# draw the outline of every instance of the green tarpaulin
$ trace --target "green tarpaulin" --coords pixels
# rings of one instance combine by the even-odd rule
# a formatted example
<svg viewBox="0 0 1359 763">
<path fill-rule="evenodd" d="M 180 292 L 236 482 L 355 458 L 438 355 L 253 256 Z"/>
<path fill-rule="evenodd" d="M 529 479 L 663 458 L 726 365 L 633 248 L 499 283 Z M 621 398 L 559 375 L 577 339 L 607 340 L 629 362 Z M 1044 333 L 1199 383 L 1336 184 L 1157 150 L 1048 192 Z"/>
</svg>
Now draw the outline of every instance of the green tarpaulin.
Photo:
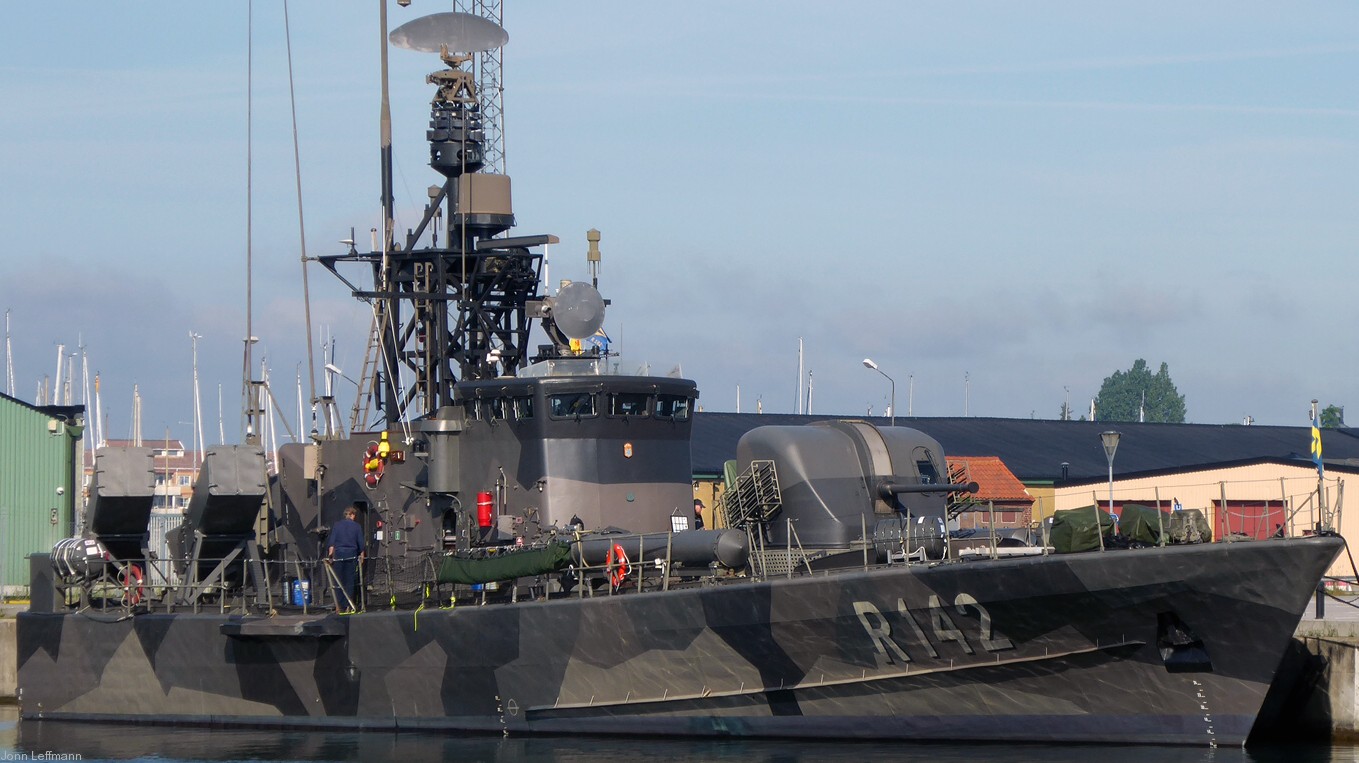
<svg viewBox="0 0 1359 763">
<path fill-rule="evenodd" d="M 1132 542 L 1148 545 L 1160 545 L 1162 533 L 1168 533 L 1171 527 L 1171 520 L 1168 513 L 1161 512 L 1154 508 L 1138 504 L 1124 504 L 1120 510 L 1119 528 L 1122 535 Z"/>
<path fill-rule="evenodd" d="M 537 575 L 565 568 L 571 561 L 570 545 L 562 543 L 555 543 L 545 548 L 526 551 L 518 551 L 495 555 L 479 559 L 471 559 L 451 556 L 444 558 L 438 574 L 438 582 L 468 584 L 487 583 Z"/>
<path fill-rule="evenodd" d="M 1098 515 L 1099 526 L 1106 540 L 1112 538 L 1113 528 L 1113 518 L 1104 511 L 1092 506 L 1078 509 L 1055 511 L 1050 536 L 1050 542 L 1056 553 L 1065 553 L 1096 550 L 1100 548 L 1100 542 L 1096 530 L 1096 516 Z"/>
</svg>

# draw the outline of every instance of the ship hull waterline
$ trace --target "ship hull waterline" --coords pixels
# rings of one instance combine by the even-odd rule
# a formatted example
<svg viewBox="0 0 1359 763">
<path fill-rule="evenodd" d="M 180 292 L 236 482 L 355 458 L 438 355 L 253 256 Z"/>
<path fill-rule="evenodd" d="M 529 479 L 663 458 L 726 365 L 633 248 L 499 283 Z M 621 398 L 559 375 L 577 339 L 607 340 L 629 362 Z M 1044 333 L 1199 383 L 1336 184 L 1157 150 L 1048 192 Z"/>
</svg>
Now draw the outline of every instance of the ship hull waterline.
<svg viewBox="0 0 1359 763">
<path fill-rule="evenodd" d="M 312 617 L 303 629 L 269 629 L 270 618 L 218 614 L 148 613 L 110 622 L 74 613 L 21 613 L 18 628 L 20 705 L 23 718 L 279 727 L 464 730 L 489 732 L 814 737 L 971 741 L 1107 742 L 1207 745 L 1243 745 L 1315 584 L 1342 546 L 1337 538 L 1310 538 L 1102 552 L 839 572 L 659 592 L 495 605 Z"/>
</svg>

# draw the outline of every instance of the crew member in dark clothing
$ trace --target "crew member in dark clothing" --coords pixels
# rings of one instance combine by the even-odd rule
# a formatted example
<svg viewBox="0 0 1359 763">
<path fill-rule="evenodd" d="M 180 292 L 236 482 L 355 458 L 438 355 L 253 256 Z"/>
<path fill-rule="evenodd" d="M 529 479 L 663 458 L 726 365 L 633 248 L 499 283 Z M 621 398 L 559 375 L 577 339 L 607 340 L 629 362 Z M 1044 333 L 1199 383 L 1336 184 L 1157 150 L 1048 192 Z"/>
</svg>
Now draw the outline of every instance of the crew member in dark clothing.
<svg viewBox="0 0 1359 763">
<path fill-rule="evenodd" d="M 694 503 L 695 529 L 703 530 L 705 526 L 702 511 L 705 507 L 704 503 L 699 499 L 695 498 Z"/>
<path fill-rule="evenodd" d="M 356 520 L 358 512 L 353 506 L 345 509 L 343 518 L 334 525 L 329 535 L 329 543 L 327 561 L 332 565 L 335 576 L 339 583 L 335 588 L 335 598 L 337 611 L 356 611 L 360 603 L 356 589 L 358 567 L 363 561 L 365 553 L 365 541 L 363 529 Z"/>
</svg>

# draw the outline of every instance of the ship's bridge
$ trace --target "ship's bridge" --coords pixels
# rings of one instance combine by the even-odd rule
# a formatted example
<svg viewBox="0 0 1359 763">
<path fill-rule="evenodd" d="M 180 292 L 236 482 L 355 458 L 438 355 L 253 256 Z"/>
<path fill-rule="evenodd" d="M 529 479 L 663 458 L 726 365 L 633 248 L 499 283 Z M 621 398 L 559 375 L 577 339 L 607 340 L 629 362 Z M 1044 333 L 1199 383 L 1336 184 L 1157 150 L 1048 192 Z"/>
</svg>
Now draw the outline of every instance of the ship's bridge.
<svg viewBox="0 0 1359 763">
<path fill-rule="evenodd" d="M 664 532 L 671 528 L 670 516 L 688 515 L 693 500 L 690 449 L 692 415 L 698 392 L 694 381 L 676 378 L 577 372 L 584 368 L 603 368 L 585 359 L 567 359 L 538 374 L 461 382 L 455 389 L 455 402 L 465 413 L 462 471 L 468 491 L 495 491 L 508 514 L 523 516 L 525 520 L 564 527 L 578 520 L 588 529 L 617 526 L 640 532 Z"/>
</svg>

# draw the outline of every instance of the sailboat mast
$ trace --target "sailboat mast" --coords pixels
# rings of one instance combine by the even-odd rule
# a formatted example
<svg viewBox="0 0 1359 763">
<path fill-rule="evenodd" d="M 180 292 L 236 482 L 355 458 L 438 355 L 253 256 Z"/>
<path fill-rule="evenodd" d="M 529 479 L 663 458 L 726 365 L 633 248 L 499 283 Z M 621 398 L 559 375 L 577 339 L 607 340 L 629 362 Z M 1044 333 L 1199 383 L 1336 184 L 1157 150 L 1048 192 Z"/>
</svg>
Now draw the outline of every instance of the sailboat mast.
<svg viewBox="0 0 1359 763">
<path fill-rule="evenodd" d="M 75 398 L 74 389 L 74 375 L 75 361 L 78 355 L 74 352 L 68 355 L 67 362 L 64 395 L 65 401 L 64 405 L 74 405 Z"/>
<path fill-rule="evenodd" d="M 301 374 L 300 370 L 301 364 L 297 364 L 296 377 L 297 409 L 297 417 L 299 432 L 304 431 L 303 426 L 305 421 L 304 414 L 303 396 Z"/>
<path fill-rule="evenodd" d="M 94 379 L 94 415 L 95 421 L 93 443 L 94 448 L 104 447 L 105 443 L 104 430 L 104 424 L 102 412 L 100 375 L 96 373 Z"/>
<path fill-rule="evenodd" d="M 61 405 L 60 396 L 63 376 L 64 344 L 58 344 L 55 376 L 52 380 L 51 393 L 50 399 L 52 404 L 57 405 Z"/>
<path fill-rule="evenodd" d="M 133 422 L 132 433 L 133 447 L 142 447 L 143 443 L 142 430 L 142 403 L 138 385 L 134 384 Z"/>
<path fill-rule="evenodd" d="M 15 386 L 11 337 L 10 326 L 10 310 L 5 310 L 5 346 L 7 394 L 12 397 L 15 393 Z"/>
<path fill-rule="evenodd" d="M 198 372 L 197 353 L 197 341 L 203 337 L 190 329 L 189 334 L 192 346 L 192 369 L 194 413 L 193 418 L 194 454 L 192 459 L 195 473 L 201 463 L 204 440 L 203 435 L 200 389 Z"/>
</svg>

